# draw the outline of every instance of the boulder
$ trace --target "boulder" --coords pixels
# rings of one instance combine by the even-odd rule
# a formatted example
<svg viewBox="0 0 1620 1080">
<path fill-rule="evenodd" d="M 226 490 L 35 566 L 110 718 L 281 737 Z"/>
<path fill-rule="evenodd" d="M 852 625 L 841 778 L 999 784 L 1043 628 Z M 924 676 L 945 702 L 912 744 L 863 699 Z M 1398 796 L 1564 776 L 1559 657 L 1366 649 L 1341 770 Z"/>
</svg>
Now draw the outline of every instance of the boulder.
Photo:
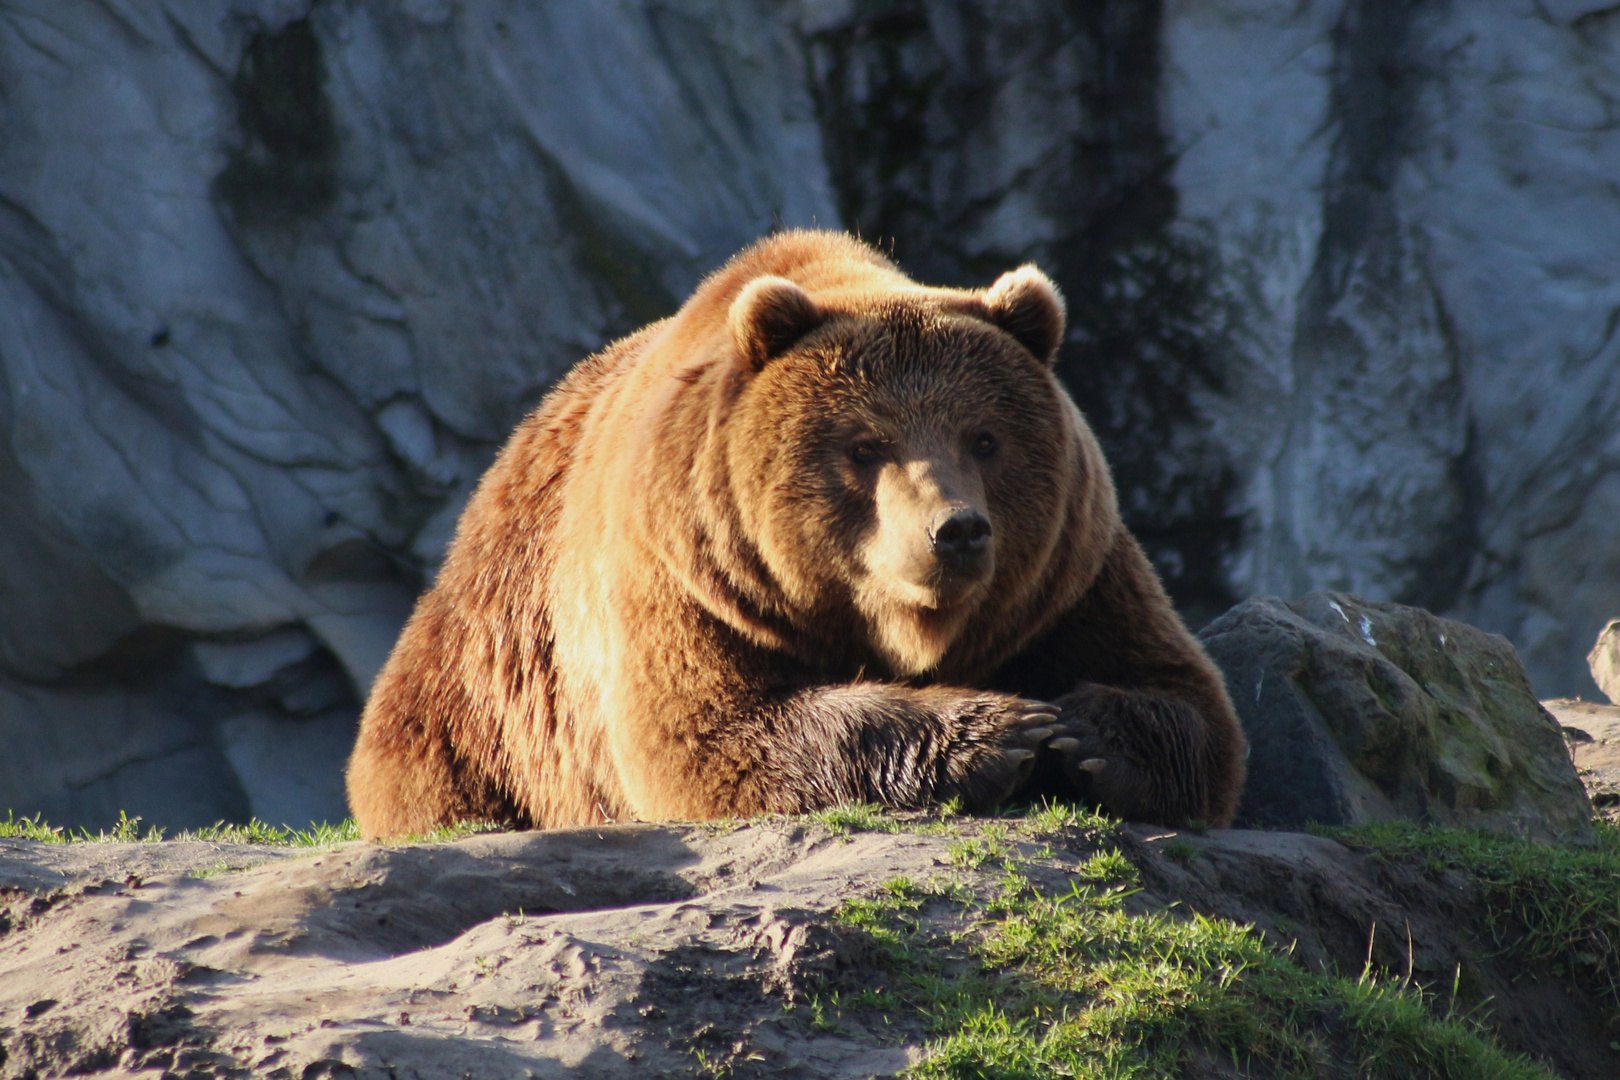
<svg viewBox="0 0 1620 1080">
<path fill-rule="evenodd" d="M 1297 828 L 1308 824 L 1345 825 L 1403 818 L 1444 825 L 1484 828 L 1543 840 L 1588 834 L 1593 810 L 1569 756 L 1559 724 L 1537 701 L 1513 646 L 1503 638 L 1413 607 L 1371 602 L 1343 593 L 1313 593 L 1291 603 L 1267 596 L 1245 601 L 1201 631 L 1200 638 L 1223 672 L 1250 742 L 1249 777 L 1239 812 L 1239 825 L 1264 828 Z"/>
<path fill-rule="evenodd" d="M 1613 704 L 1620 705 L 1620 620 L 1612 620 L 1604 627 L 1587 659 L 1593 679 Z"/>
</svg>

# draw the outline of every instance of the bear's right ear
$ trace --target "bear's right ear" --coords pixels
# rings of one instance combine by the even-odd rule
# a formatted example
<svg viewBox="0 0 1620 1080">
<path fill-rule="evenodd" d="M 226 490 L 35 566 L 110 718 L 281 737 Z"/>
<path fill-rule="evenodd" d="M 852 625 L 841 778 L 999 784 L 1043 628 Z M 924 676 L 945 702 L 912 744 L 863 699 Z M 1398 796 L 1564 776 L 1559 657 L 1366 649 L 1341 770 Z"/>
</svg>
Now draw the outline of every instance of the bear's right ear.
<svg viewBox="0 0 1620 1080">
<path fill-rule="evenodd" d="M 743 288 L 730 307 L 729 326 L 738 356 L 756 372 L 825 320 L 825 314 L 799 285 L 780 276 L 768 275 L 754 279 Z"/>
</svg>

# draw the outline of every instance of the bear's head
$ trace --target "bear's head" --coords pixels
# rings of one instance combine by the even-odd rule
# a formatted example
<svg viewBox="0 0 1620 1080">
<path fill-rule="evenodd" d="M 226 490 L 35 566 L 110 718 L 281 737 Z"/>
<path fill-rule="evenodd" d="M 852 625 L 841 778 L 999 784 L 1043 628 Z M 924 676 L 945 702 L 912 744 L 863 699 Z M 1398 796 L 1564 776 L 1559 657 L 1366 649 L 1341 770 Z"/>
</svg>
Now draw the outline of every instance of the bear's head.
<svg viewBox="0 0 1620 1080">
<path fill-rule="evenodd" d="M 1053 282 L 1031 266 L 1004 274 L 989 290 L 975 292 L 904 285 L 811 291 L 780 275 L 759 276 L 740 289 L 729 309 L 729 331 L 739 371 L 726 419 L 728 472 L 745 529 L 794 609 L 831 618 L 851 614 L 867 645 L 900 677 L 936 672 L 952 646 L 987 613 L 1020 607 L 1037 587 L 1065 528 L 1075 488 L 1086 472 L 1077 431 L 1084 423 L 1050 371 L 1064 328 L 1064 304 Z"/>
</svg>

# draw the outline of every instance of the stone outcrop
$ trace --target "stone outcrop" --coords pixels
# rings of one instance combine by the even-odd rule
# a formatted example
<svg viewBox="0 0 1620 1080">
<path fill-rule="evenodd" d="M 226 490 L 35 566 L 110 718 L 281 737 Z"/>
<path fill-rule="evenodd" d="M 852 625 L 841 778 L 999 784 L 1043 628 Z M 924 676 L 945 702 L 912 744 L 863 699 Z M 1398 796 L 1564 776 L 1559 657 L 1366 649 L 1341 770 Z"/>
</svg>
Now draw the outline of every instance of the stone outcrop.
<svg viewBox="0 0 1620 1080">
<path fill-rule="evenodd" d="M 1592 809 L 1557 722 L 1537 701 L 1512 646 L 1504 639 L 1414 608 L 1372 603 L 1345 594 L 1313 593 L 1291 604 L 1264 596 L 1244 602 L 1205 628 L 1199 637 L 1222 670 L 1250 742 L 1249 779 L 1240 805 L 1238 824 L 1264 828 L 1300 828 L 1309 824 L 1346 825 L 1401 818 L 1443 825 L 1482 828 L 1548 840 L 1589 835 Z"/>
<path fill-rule="evenodd" d="M 1609 186 L 1620 165 L 1620 15 L 1608 4 L 1570 0 L 1518 7 L 1363 0 L 1163 3 L 925 0 L 897 5 L 638 0 L 558 7 L 461 1 L 13 0 L 0 13 L 0 656 L 0 737 L 25 748 L 47 727 L 58 744 L 0 763 L 0 807 L 98 825 L 119 805 L 173 827 L 255 812 L 302 817 L 332 813 L 342 741 L 415 593 L 432 574 L 466 494 L 507 429 L 579 356 L 674 307 L 705 271 L 776 223 L 858 228 L 925 281 L 979 285 L 1018 261 L 1037 259 L 1066 289 L 1073 323 L 1060 366 L 1112 458 L 1125 511 L 1190 620 L 1203 624 L 1245 595 L 1335 589 L 1423 606 L 1508 636 L 1541 695 L 1590 694 L 1584 649 L 1620 605 L 1620 339 L 1619 210 Z"/>
<path fill-rule="evenodd" d="M 1570 755 L 1595 809 L 1610 821 L 1620 823 L 1620 706 L 1599 704 L 1575 699 L 1552 699 L 1542 704 L 1559 724 L 1569 745 Z"/>
<path fill-rule="evenodd" d="M 1614 705 L 1620 705 L 1620 620 L 1612 620 L 1604 627 L 1587 659 L 1593 680 Z"/>
<path fill-rule="evenodd" d="M 1343 591 L 1425 607 L 1507 636 L 1519 650 L 1540 695 L 1588 694 L 1583 655 L 1595 633 L 1620 607 L 1620 553 L 1611 527 L 1620 509 L 1620 279 L 1608 270 L 1620 216 L 1609 182 L 1620 162 L 1620 133 L 1611 122 L 1620 86 L 1620 8 L 1578 0 L 1525 7 L 1362 0 L 1327 4 L 1190 2 L 1165 8 L 1165 100 L 1181 229 L 1205 237 L 1234 316 L 1225 393 L 1208 395 L 1207 415 L 1232 455 L 1250 528 L 1230 568 L 1237 591 L 1297 596 L 1314 589 Z"/>
</svg>

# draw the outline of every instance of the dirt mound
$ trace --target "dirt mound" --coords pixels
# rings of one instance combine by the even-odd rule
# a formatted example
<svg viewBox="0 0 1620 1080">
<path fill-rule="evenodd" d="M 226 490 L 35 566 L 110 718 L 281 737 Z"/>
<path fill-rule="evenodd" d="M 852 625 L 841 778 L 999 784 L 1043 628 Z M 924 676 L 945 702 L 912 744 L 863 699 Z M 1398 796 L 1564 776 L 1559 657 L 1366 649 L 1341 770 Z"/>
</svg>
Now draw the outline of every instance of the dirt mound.
<svg viewBox="0 0 1620 1080">
<path fill-rule="evenodd" d="M 898 834 L 870 834 L 841 843 L 816 827 L 767 825 L 724 831 L 643 826 L 480 836 L 453 844 L 387 848 L 357 842 L 299 860 L 275 849 L 155 844 L 56 846 L 10 840 L 4 847 L 9 900 L 0 983 L 6 1077 L 152 1069 L 206 1075 L 510 1076 L 624 1075 L 690 1067 L 719 1024 L 774 1046 L 773 1060 L 815 1076 L 863 1076 L 900 1070 L 918 1051 L 841 1039 L 756 1030 L 781 1016 L 786 973 L 806 962 L 806 921 L 904 868 L 928 863 L 938 841 Z M 734 1002 L 691 993 L 695 984 L 740 978 L 750 990 Z M 264 865 L 222 871 L 219 860 L 256 858 Z"/>
<path fill-rule="evenodd" d="M 1433 867 L 1420 857 L 1392 860 L 1334 839 L 1301 834 L 1234 830 L 1207 837 L 1187 835 L 1143 845 L 1158 848 L 1157 859 L 1127 850 L 1142 870 L 1155 903 L 1178 901 L 1198 912 L 1256 925 L 1276 947 L 1290 950 L 1298 961 L 1313 970 L 1354 976 L 1364 968 L 1408 980 L 1442 997 L 1455 992 L 1462 1010 L 1477 1010 L 1504 1045 L 1537 1058 L 1562 1076 L 1599 1078 L 1620 1075 L 1620 1056 L 1610 1044 L 1617 1034 L 1608 1027 L 1615 1010 L 1584 994 L 1550 963 L 1532 964 L 1513 957 L 1482 924 L 1485 908 L 1478 883 L 1458 869 Z M 1179 858 L 1162 857 L 1169 843 L 1178 845 Z"/>
<path fill-rule="evenodd" d="M 1029 820 L 918 819 L 881 819 L 881 830 L 845 834 L 813 820 L 764 820 L 737 827 L 620 826 L 540 833 L 478 835 L 455 843 L 392 847 L 353 842 L 299 858 L 282 848 L 211 844 L 48 844 L 0 840 L 0 1077 L 78 1074 L 394 1078 L 708 1075 L 834 1077 L 891 1075 L 924 1058 L 928 1035 L 917 1016 L 857 1004 L 858 991 L 890 981 L 889 961 L 874 939 L 829 918 L 840 906 L 900 880 L 944 882 L 966 899 L 948 910 L 958 933 L 984 914 L 975 904 L 1013 864 L 1044 892 L 1062 894 L 1086 857 L 1115 846 L 1138 868 L 1144 889 L 1128 899 L 1132 913 L 1199 911 L 1255 924 L 1306 967 L 1355 975 L 1365 964 L 1430 985 L 1458 986 L 1510 1048 L 1531 1052 L 1564 1076 L 1599 1078 L 1620 1074 L 1602 1003 L 1553 971 L 1515 962 L 1479 932 L 1477 886 L 1464 875 L 1302 834 L 1225 831 L 1201 836 L 1135 828 L 1042 830 Z M 830 1024 L 818 1005 L 841 987 L 849 1006 Z"/>
</svg>

